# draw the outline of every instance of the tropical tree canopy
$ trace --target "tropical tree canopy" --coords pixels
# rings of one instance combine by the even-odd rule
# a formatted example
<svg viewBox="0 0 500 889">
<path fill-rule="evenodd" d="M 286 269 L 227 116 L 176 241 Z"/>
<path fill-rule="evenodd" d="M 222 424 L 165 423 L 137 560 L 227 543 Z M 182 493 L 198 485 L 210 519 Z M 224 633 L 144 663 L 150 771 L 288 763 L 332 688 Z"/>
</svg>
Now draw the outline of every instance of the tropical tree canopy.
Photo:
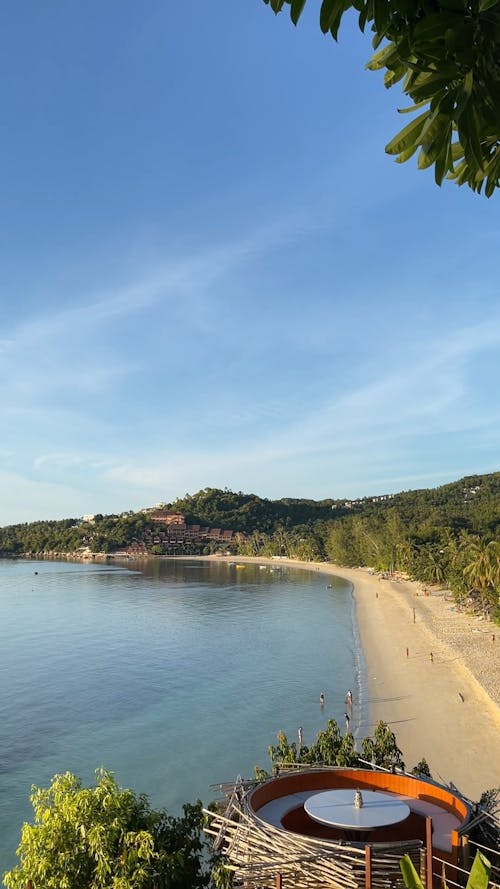
<svg viewBox="0 0 500 889">
<path fill-rule="evenodd" d="M 361 754 L 356 749 L 354 738 L 350 732 L 342 733 L 335 719 L 329 719 L 326 728 L 318 733 L 316 739 L 310 747 L 303 746 L 298 749 L 295 742 L 289 742 L 284 731 L 277 734 L 277 745 L 268 747 L 269 758 L 275 767 L 295 763 L 365 768 L 368 763 L 385 768 L 404 768 L 401 751 L 397 745 L 396 737 L 386 723 L 379 721 L 376 726 L 373 737 L 369 736 L 362 739 Z M 256 772 L 257 780 L 264 780 L 268 774 L 258 766 Z"/>
<path fill-rule="evenodd" d="M 95 786 L 85 788 L 74 774 L 68 773 L 55 776 L 49 788 L 32 788 L 31 800 L 35 817 L 34 824 L 24 824 L 18 851 L 19 864 L 4 875 L 4 885 L 10 889 L 26 889 L 27 884 L 46 889 L 162 889 L 200 889 L 209 882 L 202 868 L 201 803 L 195 806 L 185 805 L 183 817 L 175 818 L 162 811 L 151 810 L 147 797 L 119 787 L 111 773 L 98 769 Z"/>
<path fill-rule="evenodd" d="M 362 32 L 369 26 L 374 34 L 373 47 L 377 50 L 367 65 L 370 70 L 385 70 L 384 83 L 388 88 L 399 82 L 412 104 L 400 112 L 419 112 L 386 146 L 386 151 L 402 163 L 418 152 L 418 168 L 423 169 L 434 166 L 435 182 L 440 186 L 445 177 L 452 179 L 459 185 L 466 184 L 475 192 L 483 191 L 489 198 L 500 183 L 500 0 L 336 0 L 322 0 L 320 11 L 320 28 L 337 40 L 342 17 L 349 10 L 356 11 Z M 297 24 L 307 0 L 263 0 L 278 14 L 287 3 L 292 21 Z"/>
</svg>

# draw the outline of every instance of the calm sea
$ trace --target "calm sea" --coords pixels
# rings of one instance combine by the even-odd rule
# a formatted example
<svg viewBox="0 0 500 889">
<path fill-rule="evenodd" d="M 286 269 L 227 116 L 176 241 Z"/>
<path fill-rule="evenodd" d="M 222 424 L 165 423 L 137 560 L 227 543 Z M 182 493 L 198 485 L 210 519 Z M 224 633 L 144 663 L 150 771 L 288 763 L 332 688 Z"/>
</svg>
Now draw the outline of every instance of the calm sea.
<svg viewBox="0 0 500 889">
<path fill-rule="evenodd" d="M 57 562 L 0 561 L 0 628 L 1 662 L 0 709 L 0 874 L 14 864 L 22 820 L 31 820 L 30 784 L 46 786 L 54 774 L 71 770 L 88 783 L 99 766 L 113 770 L 120 784 L 148 794 L 154 805 L 178 814 L 184 801 L 211 800 L 211 784 L 252 775 L 255 763 L 268 768 L 267 748 L 281 729 L 294 741 L 300 724 L 307 744 L 332 716 L 344 726 L 344 694 L 349 687 L 354 694 L 353 728 L 360 724 L 363 676 L 350 587 L 346 582 L 317 573 L 203 562 L 158 560 L 127 567 Z M 318 703 L 321 690 L 327 701 L 323 711 Z"/>
</svg>

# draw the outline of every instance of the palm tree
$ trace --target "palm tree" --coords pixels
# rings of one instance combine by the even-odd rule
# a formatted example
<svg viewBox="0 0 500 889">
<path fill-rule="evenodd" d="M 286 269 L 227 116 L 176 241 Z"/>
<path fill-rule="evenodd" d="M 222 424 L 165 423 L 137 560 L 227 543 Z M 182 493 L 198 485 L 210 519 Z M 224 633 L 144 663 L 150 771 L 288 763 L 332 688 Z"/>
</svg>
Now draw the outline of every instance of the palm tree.
<svg viewBox="0 0 500 889">
<path fill-rule="evenodd" d="M 423 551 L 425 561 L 424 565 L 425 579 L 432 584 L 443 584 L 446 580 L 446 574 L 444 560 L 443 558 L 444 552 L 443 550 L 437 550 L 430 547 L 425 547 Z"/>
<path fill-rule="evenodd" d="M 463 569 L 463 575 L 470 589 L 479 593 L 483 610 L 498 603 L 500 587 L 500 547 L 498 542 L 493 540 L 488 542 L 480 537 L 467 535 L 467 539 L 464 538 L 466 563 Z"/>
</svg>

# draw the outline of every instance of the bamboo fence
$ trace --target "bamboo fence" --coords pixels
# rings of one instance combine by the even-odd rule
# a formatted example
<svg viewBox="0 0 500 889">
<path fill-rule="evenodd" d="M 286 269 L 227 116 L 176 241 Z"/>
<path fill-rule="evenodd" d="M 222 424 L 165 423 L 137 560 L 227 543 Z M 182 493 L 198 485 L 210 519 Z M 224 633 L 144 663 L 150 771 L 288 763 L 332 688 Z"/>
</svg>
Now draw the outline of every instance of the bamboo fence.
<svg viewBox="0 0 500 889">
<path fill-rule="evenodd" d="M 356 889 L 369 886 L 373 889 L 397 889 L 404 886 L 399 865 L 402 855 L 408 852 L 418 870 L 420 863 L 420 851 L 423 844 L 418 840 L 373 846 L 352 846 L 347 843 L 307 837 L 280 829 L 257 819 L 234 794 L 224 814 L 203 810 L 208 820 L 204 831 L 213 838 L 213 846 L 226 857 L 228 868 L 234 872 L 234 889 L 273 889 L 277 885 L 276 878 L 280 874 L 283 886 L 305 889 Z"/>
</svg>

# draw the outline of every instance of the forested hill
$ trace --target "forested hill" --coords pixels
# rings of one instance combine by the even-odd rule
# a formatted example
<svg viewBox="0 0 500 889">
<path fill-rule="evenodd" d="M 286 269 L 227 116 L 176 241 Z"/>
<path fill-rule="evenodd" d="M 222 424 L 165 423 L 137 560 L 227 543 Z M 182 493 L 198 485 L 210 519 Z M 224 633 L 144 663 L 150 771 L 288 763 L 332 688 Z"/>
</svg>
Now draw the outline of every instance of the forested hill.
<svg viewBox="0 0 500 889">
<path fill-rule="evenodd" d="M 376 526 L 390 519 L 405 526 L 407 534 L 428 537 L 447 530 L 455 535 L 462 530 L 492 538 L 500 534 L 500 472 L 486 475 L 474 475 L 437 488 L 416 490 L 355 499 L 326 499 L 318 501 L 307 499 L 285 498 L 278 500 L 265 499 L 253 494 L 208 488 L 161 505 L 167 510 L 184 514 L 188 525 L 199 524 L 251 534 L 272 535 L 280 530 L 315 529 L 324 537 L 326 530 L 338 524 Z M 49 549 L 71 551 L 81 546 L 89 536 L 106 551 L 118 548 L 128 543 L 146 528 L 152 526 L 147 513 L 142 512 L 107 516 L 97 515 L 91 528 L 81 519 L 71 518 L 58 521 L 43 521 L 0 527 L 0 555 Z"/>
<path fill-rule="evenodd" d="M 249 533 L 256 531 L 272 533 L 279 527 L 290 528 L 302 525 L 313 525 L 318 522 L 330 522 L 354 515 L 365 518 L 380 517 L 395 509 L 408 526 L 425 521 L 435 526 L 457 530 L 462 528 L 479 533 L 494 534 L 500 525 L 500 472 L 486 475 L 474 475 L 434 489 L 424 489 L 356 499 L 326 499 L 318 501 L 288 498 L 277 500 L 267 500 L 252 494 L 207 488 L 164 505 L 167 509 L 184 513 L 188 522 L 208 524 Z"/>
<path fill-rule="evenodd" d="M 458 595 L 477 594 L 483 610 L 496 608 L 500 615 L 500 473 L 468 477 L 441 487 L 349 500 L 264 499 L 255 495 L 209 488 L 162 505 L 163 511 L 148 510 L 116 516 L 97 515 L 86 521 L 79 519 L 37 522 L 0 528 L 0 556 L 85 551 L 111 553 L 126 550 L 131 556 L 208 554 L 221 551 L 244 555 L 277 556 L 307 560 L 328 560 L 341 565 L 367 565 L 383 571 L 399 571 L 424 582 L 446 584 Z M 174 524 L 168 523 L 164 512 L 178 514 Z"/>
<path fill-rule="evenodd" d="M 290 527 L 330 520 L 335 516 L 340 516 L 348 512 L 344 505 L 344 501 L 335 501 L 331 499 L 318 501 L 303 499 L 286 498 L 279 500 L 264 499 L 254 494 L 235 493 L 227 489 L 222 490 L 210 488 L 206 488 L 193 495 L 187 494 L 183 497 L 164 505 L 166 509 L 184 514 L 188 523 L 199 523 L 249 533 L 256 531 L 271 533 L 279 526 Z"/>
</svg>

